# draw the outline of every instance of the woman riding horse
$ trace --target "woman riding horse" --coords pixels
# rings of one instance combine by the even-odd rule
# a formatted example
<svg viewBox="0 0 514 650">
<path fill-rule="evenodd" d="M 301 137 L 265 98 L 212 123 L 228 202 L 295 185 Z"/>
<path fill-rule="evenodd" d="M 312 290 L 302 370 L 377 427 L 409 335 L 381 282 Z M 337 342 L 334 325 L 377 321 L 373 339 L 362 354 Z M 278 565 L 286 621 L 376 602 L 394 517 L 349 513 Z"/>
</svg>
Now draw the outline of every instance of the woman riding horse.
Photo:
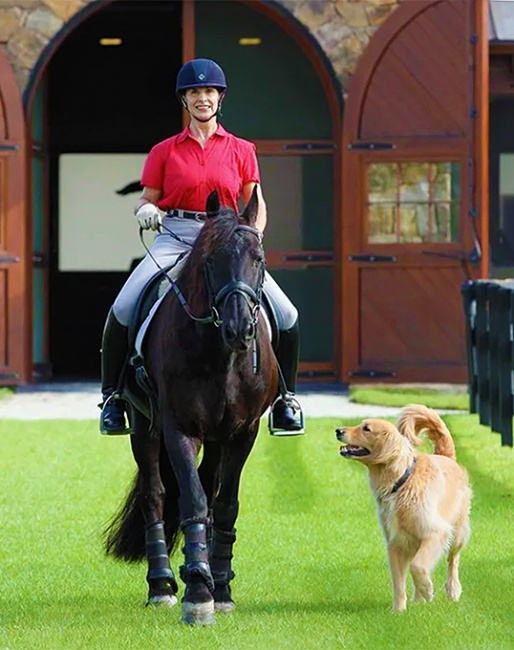
<svg viewBox="0 0 514 650">
<path fill-rule="evenodd" d="M 265 273 L 265 262 L 261 231 L 257 229 L 258 197 L 255 188 L 245 211 L 239 216 L 231 208 L 220 209 L 215 191 L 209 198 L 206 221 L 176 279 L 169 278 L 171 290 L 164 294 L 141 342 L 147 377 L 152 388 L 152 407 L 148 413 L 133 407 L 131 417 L 135 433 L 130 437 L 133 454 L 138 468 L 137 476 L 121 510 L 107 529 L 106 551 L 117 558 L 132 561 L 147 559 L 148 606 L 174 606 L 177 602 L 178 585 L 169 561 L 169 552 L 176 548 L 179 533 L 183 534 L 183 564 L 180 568 L 180 577 L 186 586 L 182 600 L 182 621 L 189 624 L 208 624 L 214 622 L 215 611 L 228 612 L 235 608 L 231 591 L 233 550 L 239 506 L 238 494 L 242 471 L 256 439 L 261 417 L 273 400 L 278 387 L 278 371 L 268 330 L 260 309 Z M 128 369 L 128 384 L 132 387 L 135 371 L 131 364 Z M 202 447 L 203 453 L 199 467 L 196 460 Z"/>
<path fill-rule="evenodd" d="M 260 178 L 255 145 L 228 132 L 217 121 L 227 86 L 224 72 L 217 63 L 208 59 L 195 59 L 185 64 L 177 75 L 176 94 L 190 117 L 190 123 L 182 132 L 155 145 L 146 159 L 141 181 L 144 188 L 136 206 L 135 215 L 140 228 L 158 231 L 149 253 L 130 275 L 110 310 L 105 324 L 102 342 L 102 410 L 99 430 L 105 434 L 129 433 L 125 419 L 125 405 L 120 393 L 120 379 L 128 354 L 128 325 L 143 287 L 157 271 L 156 262 L 162 268 L 171 266 L 181 254 L 190 250 L 204 223 L 206 200 L 211 191 L 217 190 L 221 204 L 237 211 L 237 200 L 241 196 L 246 206 L 255 187 L 257 191 L 259 210 L 255 227 L 263 233 L 266 223 L 266 208 L 260 187 Z M 279 333 L 275 348 L 282 379 L 280 392 L 273 404 L 270 422 L 274 422 L 271 433 L 303 434 L 303 415 L 298 401 L 294 398 L 299 352 L 299 330 L 297 310 L 270 275 L 265 273 L 264 293 L 276 316 Z"/>
</svg>

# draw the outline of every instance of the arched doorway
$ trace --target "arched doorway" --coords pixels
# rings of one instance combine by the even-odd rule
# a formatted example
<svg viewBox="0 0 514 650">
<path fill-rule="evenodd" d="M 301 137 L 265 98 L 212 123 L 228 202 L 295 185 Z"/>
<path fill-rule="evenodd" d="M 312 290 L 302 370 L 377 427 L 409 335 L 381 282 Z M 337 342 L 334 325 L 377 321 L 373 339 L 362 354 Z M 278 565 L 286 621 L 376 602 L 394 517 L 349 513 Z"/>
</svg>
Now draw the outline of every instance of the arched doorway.
<svg viewBox="0 0 514 650">
<path fill-rule="evenodd" d="M 34 111 L 33 130 L 40 120 L 46 138 L 48 186 L 47 198 L 42 184 L 40 201 L 48 203 L 46 227 L 48 234 L 48 312 L 45 328 L 52 376 L 61 378 L 98 377 L 101 327 L 108 308 L 127 275 L 133 260 L 144 253 L 131 217 L 142 161 L 152 145 L 180 129 L 183 117 L 174 96 L 174 78 L 183 60 L 195 56 L 212 56 L 225 68 L 230 87 L 223 114 L 224 127 L 256 142 L 270 218 L 266 236 L 268 267 L 299 307 L 302 319 L 301 371 L 307 378 L 332 381 L 337 378 L 337 278 L 334 249 L 338 210 L 337 179 L 340 173 L 338 143 L 341 115 L 340 96 L 327 68 L 304 34 L 269 3 L 114 0 L 87 16 L 61 41 L 32 93 L 32 100 L 42 94 L 41 111 Z M 121 39 L 121 44 L 100 45 L 102 38 Z M 316 296 L 316 311 L 309 308 L 312 296 Z"/>
</svg>

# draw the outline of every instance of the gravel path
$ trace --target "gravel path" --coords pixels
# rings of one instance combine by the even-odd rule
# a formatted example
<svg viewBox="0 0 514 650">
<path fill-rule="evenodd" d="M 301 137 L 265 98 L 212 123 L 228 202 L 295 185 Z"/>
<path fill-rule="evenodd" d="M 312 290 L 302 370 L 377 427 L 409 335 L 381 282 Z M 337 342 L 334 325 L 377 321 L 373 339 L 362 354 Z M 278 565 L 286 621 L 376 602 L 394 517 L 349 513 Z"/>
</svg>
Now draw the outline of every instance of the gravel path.
<svg viewBox="0 0 514 650">
<path fill-rule="evenodd" d="M 99 415 L 100 387 L 98 383 L 51 383 L 20 387 L 14 395 L 0 401 L 0 418 L 25 420 L 36 419 L 97 419 Z M 346 394 L 330 389 L 321 389 L 311 390 L 300 388 L 298 395 L 307 417 L 342 417 L 340 418 L 395 416 L 400 409 L 394 407 L 375 406 L 354 404 L 350 402 Z"/>
</svg>

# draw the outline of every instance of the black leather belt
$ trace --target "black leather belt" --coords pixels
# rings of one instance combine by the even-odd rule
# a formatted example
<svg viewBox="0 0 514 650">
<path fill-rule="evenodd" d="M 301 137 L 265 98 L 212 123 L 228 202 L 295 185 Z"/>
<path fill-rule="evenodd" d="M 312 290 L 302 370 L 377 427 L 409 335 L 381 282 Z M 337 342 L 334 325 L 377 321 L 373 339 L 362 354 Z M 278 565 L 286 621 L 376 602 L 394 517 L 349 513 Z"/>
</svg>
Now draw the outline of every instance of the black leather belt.
<svg viewBox="0 0 514 650">
<path fill-rule="evenodd" d="M 169 210 L 166 216 L 186 219 L 190 219 L 200 221 L 204 221 L 207 217 L 207 212 L 199 212 L 189 211 L 178 209 L 172 209 L 174 210 Z"/>
</svg>

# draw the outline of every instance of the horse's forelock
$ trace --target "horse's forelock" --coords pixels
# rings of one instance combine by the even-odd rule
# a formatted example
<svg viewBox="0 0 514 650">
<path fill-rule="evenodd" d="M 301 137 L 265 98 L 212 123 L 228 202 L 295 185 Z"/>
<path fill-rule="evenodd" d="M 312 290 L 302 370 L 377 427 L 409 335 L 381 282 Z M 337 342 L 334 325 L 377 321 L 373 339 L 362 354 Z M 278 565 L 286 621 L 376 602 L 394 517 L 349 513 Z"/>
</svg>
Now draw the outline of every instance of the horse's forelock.
<svg viewBox="0 0 514 650">
<path fill-rule="evenodd" d="M 204 257 L 214 250 L 217 250 L 225 245 L 230 241 L 235 230 L 239 223 L 237 212 L 229 208 L 221 208 L 219 214 L 215 217 L 206 221 L 199 235 L 192 253 L 197 253 Z"/>
</svg>

